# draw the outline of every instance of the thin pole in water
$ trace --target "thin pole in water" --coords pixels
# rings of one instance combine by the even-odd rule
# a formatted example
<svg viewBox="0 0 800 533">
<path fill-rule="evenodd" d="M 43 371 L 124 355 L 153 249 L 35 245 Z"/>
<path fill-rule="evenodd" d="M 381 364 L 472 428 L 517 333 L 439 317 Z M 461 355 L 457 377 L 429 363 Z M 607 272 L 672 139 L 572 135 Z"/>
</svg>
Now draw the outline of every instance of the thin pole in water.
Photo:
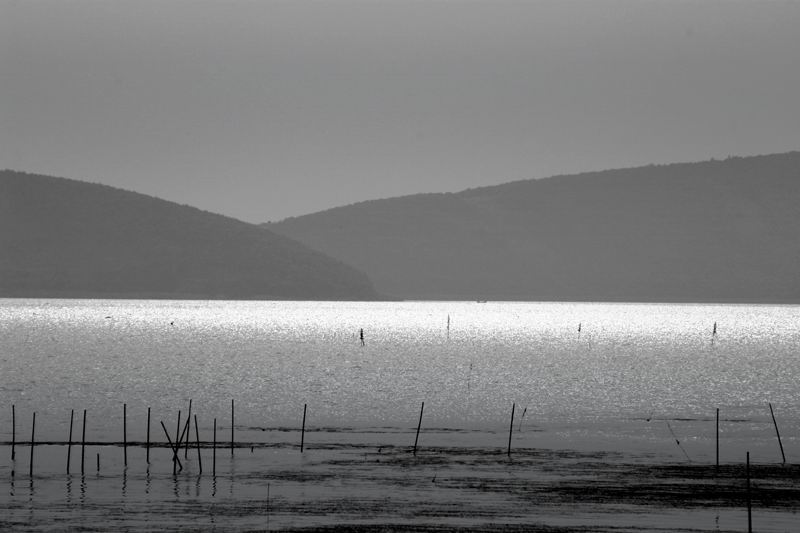
<svg viewBox="0 0 800 533">
<path fill-rule="evenodd" d="M 217 420 L 218 419 L 214 418 L 213 425 L 213 430 L 212 453 L 212 475 L 215 476 L 216 474 L 216 440 Z"/>
<path fill-rule="evenodd" d="M 127 467 L 127 406 L 125 402 L 123 405 L 123 439 L 124 461 L 124 466 Z"/>
<path fill-rule="evenodd" d="M 180 448 L 184 442 L 184 435 L 188 441 L 190 437 L 190 420 L 191 419 L 187 418 L 186 423 L 183 424 L 183 428 L 180 434 L 180 436 L 176 436 L 176 443 L 178 443 L 178 448 Z"/>
<path fill-rule="evenodd" d="M 69 476 L 70 470 L 71 448 L 72 444 L 73 426 L 74 409 L 71 410 L 69 431 L 68 446 L 66 472 Z"/>
<path fill-rule="evenodd" d="M 85 471 L 84 470 L 85 449 L 86 435 L 86 408 L 83 411 L 83 422 L 82 435 L 81 458 L 81 474 L 83 475 Z"/>
<path fill-rule="evenodd" d="M 100 456 L 99 451 L 96 456 L 96 470 L 99 475 L 100 469 Z"/>
<path fill-rule="evenodd" d="M 188 460 L 188 453 L 190 438 L 190 432 L 188 427 L 187 432 L 185 448 L 184 453 L 184 458 Z M 188 414 L 187 421 L 187 426 L 189 425 L 192 418 L 192 400 L 190 397 L 189 404 Z"/>
<path fill-rule="evenodd" d="M 782 464 L 785 464 L 785 456 L 779 431 L 771 403 L 769 403 L 769 407 L 774 425 L 782 456 Z"/>
<path fill-rule="evenodd" d="M 749 450 L 746 454 L 746 481 L 747 503 L 748 529 L 748 533 L 752 533 L 752 514 L 751 495 L 750 472 L 750 455 Z"/>
<path fill-rule="evenodd" d="M 413 452 L 414 457 L 416 455 L 417 449 L 418 439 L 420 431 L 424 408 L 424 400 L 421 405 L 421 407 L 419 419 L 416 434 Z"/>
<path fill-rule="evenodd" d="M 182 411 L 178 410 L 178 417 L 176 433 L 176 439 L 175 443 L 178 448 L 180 447 L 180 441 L 182 438 L 183 434 L 181 431 L 181 412 Z"/>
<path fill-rule="evenodd" d="M 146 461 L 149 466 L 150 463 L 150 430 L 151 408 L 148 406 L 147 415 L 146 441 Z"/>
<path fill-rule="evenodd" d="M 15 406 L 16 405 L 12 404 L 12 438 L 11 457 L 12 461 L 15 460 L 15 425 L 16 427 L 15 418 Z"/>
<path fill-rule="evenodd" d="M 174 472 L 175 472 L 177 464 L 176 461 L 179 461 L 179 458 L 177 456 L 179 452 L 181 439 L 183 438 L 183 434 L 181 431 L 181 412 L 179 409 L 178 413 L 178 417 L 176 433 L 175 447 L 173 460 Z"/>
<path fill-rule="evenodd" d="M 196 435 L 197 453 L 198 457 L 199 473 L 202 474 L 202 462 L 200 448 L 200 443 L 198 427 L 197 418 L 194 414 L 194 420 Z M 188 443 L 188 437 L 187 440 Z"/>
<path fill-rule="evenodd" d="M 515 403 L 512 403 L 512 410 L 510 426 L 509 432 L 508 447 L 507 453 L 509 458 L 510 458 L 511 454 L 511 443 L 513 431 L 513 426 L 515 407 Z"/>
<path fill-rule="evenodd" d="M 300 450 L 302 454 L 304 450 L 304 436 L 305 428 L 306 416 L 307 404 L 304 404 L 304 408 L 302 424 L 301 435 L 301 445 Z"/>
<path fill-rule="evenodd" d="M 716 470 L 719 471 L 719 407 L 716 410 Z"/>
<path fill-rule="evenodd" d="M 177 471 L 176 468 L 176 464 L 180 465 L 182 471 L 182 465 L 178 457 L 179 451 L 179 447 L 177 443 L 173 445 L 172 441 L 164 424 L 163 421 L 159 421 L 168 440 L 169 447 L 173 452 L 173 475 L 176 475 Z"/>
<path fill-rule="evenodd" d="M 35 435 L 35 428 L 36 412 L 34 412 L 33 415 L 31 437 L 30 462 L 29 467 L 29 473 L 30 477 L 33 477 L 33 461 L 34 457 Z"/>
<path fill-rule="evenodd" d="M 232 399 L 231 402 L 231 433 L 230 450 L 232 457 L 234 454 L 234 399 Z"/>
</svg>

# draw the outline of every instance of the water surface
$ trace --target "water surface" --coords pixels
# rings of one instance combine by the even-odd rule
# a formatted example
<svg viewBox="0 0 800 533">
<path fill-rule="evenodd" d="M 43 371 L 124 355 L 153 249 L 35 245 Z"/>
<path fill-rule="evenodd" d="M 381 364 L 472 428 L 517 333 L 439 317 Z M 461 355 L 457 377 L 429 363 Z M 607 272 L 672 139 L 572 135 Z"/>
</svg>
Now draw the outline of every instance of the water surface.
<svg viewBox="0 0 800 533">
<path fill-rule="evenodd" d="M 428 523 L 473 526 L 490 523 L 567 525 L 655 531 L 685 527 L 712 530 L 740 527 L 743 515 L 737 469 L 748 450 L 755 464 L 776 465 L 782 461 L 768 402 L 774 406 L 788 463 L 800 456 L 800 408 L 795 390 L 800 370 L 800 306 L 430 302 L 258 302 L 0 299 L 0 442 L 11 440 L 11 403 L 16 407 L 16 442 L 29 440 L 32 413 L 36 411 L 36 441 L 66 441 L 71 410 L 75 410 L 76 441 L 84 408 L 87 412 L 86 476 L 79 475 L 79 448 L 73 447 L 70 476 L 65 474 L 65 445 L 37 446 L 34 478 L 27 477 L 30 448 L 23 441 L 11 462 L 8 445 L 1 446 L 0 476 L 8 482 L 0 501 L 12 529 L 48 530 L 51 526 L 150 529 L 316 527 L 346 523 L 420 526 Z M 127 441 L 145 441 L 147 407 L 151 408 L 152 441 L 166 442 L 159 422 L 174 431 L 178 409 L 185 418 L 190 398 L 198 423 L 205 469 L 187 453 L 185 470 L 173 478 L 170 450 L 153 448 L 148 466 L 142 446 L 129 447 L 127 467 L 119 443 L 123 437 L 123 404 L 127 405 Z M 761 511 L 761 531 L 790 531 L 797 514 L 778 492 Z M 231 438 L 231 399 L 235 399 L 236 455 L 218 449 L 218 476 L 209 476 L 214 418 L 220 443 Z M 734 471 L 708 488 L 703 468 L 715 463 L 715 409 L 720 408 L 720 461 Z M 701 487 L 647 502 L 627 488 L 634 478 L 650 487 Z M 677 464 L 700 469 L 653 486 L 641 468 Z M 583 500 L 594 482 L 623 499 Z M 422 401 L 425 405 L 418 457 L 410 454 Z M 303 405 L 308 405 L 304 453 L 298 452 Z M 511 459 L 505 458 L 512 405 L 515 409 Z M 712 499 L 708 504 L 691 503 L 699 494 Z"/>
</svg>

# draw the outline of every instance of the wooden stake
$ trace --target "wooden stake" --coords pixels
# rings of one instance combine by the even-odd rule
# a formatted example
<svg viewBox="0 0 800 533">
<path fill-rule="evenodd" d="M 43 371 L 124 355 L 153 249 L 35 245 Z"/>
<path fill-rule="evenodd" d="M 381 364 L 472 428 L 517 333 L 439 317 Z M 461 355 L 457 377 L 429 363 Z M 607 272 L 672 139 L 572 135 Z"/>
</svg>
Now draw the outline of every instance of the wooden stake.
<svg viewBox="0 0 800 533">
<path fill-rule="evenodd" d="M 231 402 L 231 435 L 230 448 L 231 454 L 233 457 L 234 453 L 234 399 L 232 399 Z"/>
<path fill-rule="evenodd" d="M 424 400 L 421 405 L 421 407 L 419 419 L 418 424 L 413 451 L 413 455 L 415 456 L 417 452 L 417 449 L 418 439 L 420 431 L 424 408 Z"/>
<path fill-rule="evenodd" d="M 73 426 L 74 409 L 71 410 L 70 421 L 69 433 L 68 444 L 68 450 L 67 459 L 66 472 L 69 476 L 70 470 L 71 448 L 72 444 Z"/>
<path fill-rule="evenodd" d="M 176 435 L 175 446 L 180 449 L 180 441 L 182 440 L 183 434 L 181 431 L 181 412 L 179 409 L 178 414 L 178 419 L 177 424 Z"/>
<path fill-rule="evenodd" d="M 100 469 L 100 456 L 99 451 L 96 456 L 96 470 L 99 475 Z"/>
<path fill-rule="evenodd" d="M 146 462 L 149 466 L 150 462 L 150 427 L 151 409 L 152 408 L 148 407 L 147 414 L 147 418 L 146 441 Z"/>
<path fill-rule="evenodd" d="M 510 426 L 509 432 L 508 447 L 507 453 L 509 458 L 511 457 L 511 443 L 513 431 L 513 426 L 515 407 L 515 403 L 512 403 L 512 410 Z"/>
<path fill-rule="evenodd" d="M 771 403 L 769 403 L 769 407 L 774 425 L 782 456 L 782 464 L 786 465 L 785 464 L 785 456 L 779 431 L 777 423 L 775 418 L 773 409 Z"/>
<path fill-rule="evenodd" d="M 186 421 L 183 425 L 183 428 L 180 434 L 177 438 L 176 442 L 179 448 L 185 443 L 184 438 L 188 440 L 190 439 L 190 420 L 188 417 Z"/>
<path fill-rule="evenodd" d="M 216 437 L 217 421 L 214 417 L 213 426 L 213 430 L 212 453 L 212 475 L 215 476 L 216 474 Z"/>
<path fill-rule="evenodd" d="M 187 433 L 185 446 L 184 455 L 185 459 L 188 459 L 188 451 L 190 439 L 189 428 L 187 428 Z M 188 427 L 192 418 L 192 399 L 190 399 L 186 425 L 187 424 Z"/>
<path fill-rule="evenodd" d="M 202 474 L 202 463 L 200 447 L 200 443 L 198 427 L 197 418 L 194 414 L 194 420 L 196 435 L 197 452 L 198 458 L 199 473 Z M 188 443 L 188 437 L 187 440 Z"/>
<path fill-rule="evenodd" d="M 11 457 L 12 461 L 15 460 L 15 406 L 16 405 L 12 404 L 12 448 Z"/>
<path fill-rule="evenodd" d="M 752 514 L 751 495 L 750 472 L 750 455 L 749 450 L 746 455 L 746 480 L 747 502 L 748 529 L 748 533 L 752 533 Z"/>
<path fill-rule="evenodd" d="M 33 477 L 33 461 L 34 457 L 35 435 L 35 428 L 36 412 L 34 412 L 33 415 L 31 436 L 29 472 L 30 477 Z"/>
<path fill-rule="evenodd" d="M 81 458 L 81 474 L 84 475 L 84 464 L 85 452 L 86 430 L 86 408 L 83 411 L 83 424 L 82 435 Z"/>
<path fill-rule="evenodd" d="M 127 467 L 127 413 L 126 402 L 123 405 L 123 439 L 124 461 L 124 466 Z"/>
<path fill-rule="evenodd" d="M 180 447 L 180 443 L 184 433 L 181 433 L 181 412 L 179 409 L 178 414 L 178 418 L 176 432 L 176 438 L 173 453 L 173 475 L 176 475 L 177 465 L 179 461 L 178 455 Z"/>
<path fill-rule="evenodd" d="M 177 444 L 173 445 L 172 441 L 166 428 L 162 420 L 160 423 L 168 440 L 170 448 L 173 452 L 173 475 L 176 475 L 177 471 L 176 470 L 176 464 L 180 466 L 182 471 L 182 465 L 180 462 L 178 455 L 179 451 L 179 447 Z"/>
<path fill-rule="evenodd" d="M 307 404 L 304 404 L 304 408 L 302 424 L 301 437 L 301 448 L 300 450 L 302 454 L 304 450 L 304 436 L 305 428 L 306 414 Z"/>
<path fill-rule="evenodd" d="M 716 470 L 719 471 L 719 407 L 716 410 Z"/>
</svg>

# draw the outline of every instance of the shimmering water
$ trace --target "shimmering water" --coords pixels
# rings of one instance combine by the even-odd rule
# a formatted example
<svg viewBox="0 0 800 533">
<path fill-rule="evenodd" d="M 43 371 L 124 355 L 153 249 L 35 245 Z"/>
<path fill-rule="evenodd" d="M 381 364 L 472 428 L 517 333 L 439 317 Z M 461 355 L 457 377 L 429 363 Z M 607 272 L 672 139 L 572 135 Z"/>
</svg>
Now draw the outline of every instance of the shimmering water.
<svg viewBox="0 0 800 533">
<path fill-rule="evenodd" d="M 171 476 L 171 452 L 153 449 L 153 463 L 145 468 L 142 448 L 131 448 L 128 468 L 123 468 L 120 448 L 97 445 L 88 449 L 92 478 L 63 477 L 64 446 L 37 446 L 36 479 L 19 478 L 27 467 L 28 447 L 12 463 L 3 445 L 0 475 L 11 487 L 0 499 L 17 527 L 47 529 L 56 518 L 69 527 L 99 518 L 110 526 L 147 529 L 204 517 L 211 528 L 219 517 L 206 506 L 219 504 L 225 523 L 236 528 L 264 527 L 264 493 L 270 482 L 284 505 L 283 517 L 271 517 L 278 526 L 331 524 L 344 516 L 333 508 L 322 518 L 303 505 L 325 505 L 332 491 L 381 508 L 388 518 L 404 515 L 404 505 L 426 505 L 436 494 L 419 491 L 448 468 L 460 501 L 475 472 L 491 465 L 491 480 L 513 483 L 520 473 L 492 458 L 506 448 L 512 404 L 516 404 L 513 447 L 527 450 L 529 483 L 541 483 L 553 461 L 575 462 L 559 452 L 544 456 L 530 450 L 574 450 L 578 453 L 621 452 L 625 457 L 593 456 L 604 465 L 609 461 L 711 464 L 715 453 L 715 408 L 720 408 L 721 462 L 741 464 L 746 450 L 758 464 L 782 461 L 768 404 L 774 407 L 788 463 L 800 458 L 800 306 L 430 302 L 276 302 L 45 300 L 0 299 L 0 441 L 11 441 L 11 404 L 16 405 L 16 442 L 28 440 L 35 410 L 37 441 L 66 441 L 71 408 L 75 410 L 75 438 L 85 408 L 89 441 L 122 441 L 122 404 L 127 404 L 127 441 L 145 440 L 147 407 L 152 409 L 152 440 L 165 441 L 159 422 L 174 430 L 177 410 L 185 414 L 190 398 L 203 441 L 210 440 L 215 417 L 221 442 L 229 438 L 231 398 L 236 404 L 235 440 L 255 444 L 255 451 L 241 450 L 235 458 L 219 455 L 220 478 Z M 390 463 L 405 460 L 424 400 L 421 445 L 454 455 L 447 463 L 412 463 L 412 479 Z M 532 507 L 535 518 L 594 525 L 603 521 L 590 515 Z M 669 511 L 672 522 L 719 529 L 720 512 L 700 511 L 700 515 Z M 517 512 L 502 491 L 493 498 L 470 495 L 502 517 Z M 796 514 L 780 512 L 770 519 L 775 531 L 789 531 Z M 308 406 L 305 456 L 297 450 L 304 403 Z M 340 466 L 381 461 L 384 445 L 395 455 L 383 468 Z M 636 510 L 627 516 L 632 527 L 654 527 Z M 738 528 L 741 508 L 721 515 Z M 94 454 L 102 454 L 103 472 L 94 474 Z M 199 475 L 199 465 L 187 461 L 187 472 Z M 407 501 L 381 506 L 401 493 Z M 442 492 L 440 506 L 456 505 Z"/>
<path fill-rule="evenodd" d="M 123 403 L 127 403 L 130 428 L 143 427 L 147 406 L 152 408 L 154 420 L 169 419 L 190 400 L 205 427 L 214 419 L 230 424 L 230 399 L 236 399 L 238 425 L 260 427 L 297 427 L 304 403 L 309 405 L 308 425 L 318 427 L 415 426 L 420 402 L 426 402 L 425 423 L 432 427 L 493 430 L 506 428 L 512 402 L 525 412 L 522 424 L 567 425 L 579 433 L 581 427 L 607 427 L 612 434 L 621 421 L 664 419 L 673 421 L 652 426 L 656 440 L 670 430 L 680 433 L 689 421 L 713 418 L 717 406 L 723 419 L 745 420 L 770 427 L 769 401 L 785 425 L 785 439 L 796 438 L 800 407 L 797 384 L 800 373 L 800 306 L 427 302 L 380 303 L 56 300 L 8 300 L 0 300 L 0 393 L 3 409 L 0 439 L 8 435 L 9 404 L 14 403 L 25 425 L 28 412 L 38 411 L 42 438 L 62 438 L 70 409 L 87 409 L 92 433 L 101 438 L 119 437 Z M 363 327 L 365 347 L 357 337 Z"/>
</svg>

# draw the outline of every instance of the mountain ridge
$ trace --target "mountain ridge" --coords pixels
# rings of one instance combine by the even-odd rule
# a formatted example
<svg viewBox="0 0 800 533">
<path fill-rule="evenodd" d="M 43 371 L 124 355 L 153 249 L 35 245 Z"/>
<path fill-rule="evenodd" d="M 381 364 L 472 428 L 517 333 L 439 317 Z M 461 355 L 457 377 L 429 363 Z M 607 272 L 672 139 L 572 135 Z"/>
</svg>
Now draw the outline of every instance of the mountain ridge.
<svg viewBox="0 0 800 533">
<path fill-rule="evenodd" d="M 379 291 L 399 298 L 618 301 L 800 302 L 800 277 L 794 272 L 800 261 L 800 245 L 794 228 L 800 227 L 800 151 L 787 153 L 618 169 L 516 181 L 450 193 L 431 193 L 362 202 L 265 225 L 274 230 L 348 262 L 368 273 Z"/>
<path fill-rule="evenodd" d="M 0 258 L 0 296 L 143 297 L 238 299 L 379 299 L 367 276 L 342 262 L 310 249 L 291 239 L 232 218 L 150 196 L 100 184 L 8 170 L 0 172 L 0 247 L 4 252 Z"/>
</svg>

